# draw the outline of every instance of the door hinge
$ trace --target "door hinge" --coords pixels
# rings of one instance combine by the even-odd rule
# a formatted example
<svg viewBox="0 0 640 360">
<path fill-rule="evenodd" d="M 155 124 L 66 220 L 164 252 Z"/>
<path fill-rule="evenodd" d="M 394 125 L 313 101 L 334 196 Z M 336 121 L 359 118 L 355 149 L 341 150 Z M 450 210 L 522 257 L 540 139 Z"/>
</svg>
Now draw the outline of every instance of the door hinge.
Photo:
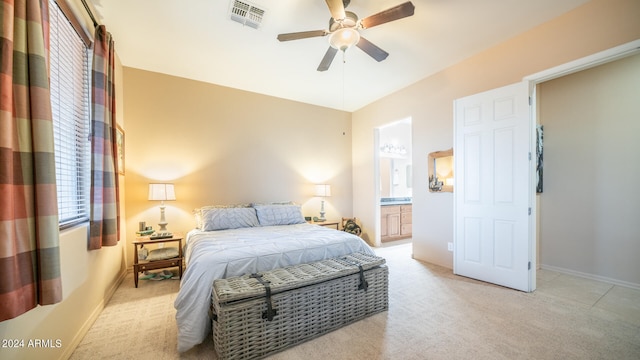
<svg viewBox="0 0 640 360">
<path fill-rule="evenodd" d="M 528 215 L 531 215 L 532 211 L 532 209 L 530 206 L 528 209 Z"/>
<path fill-rule="evenodd" d="M 531 270 L 531 263 L 529 260 L 528 265 L 528 270 Z"/>
<path fill-rule="evenodd" d="M 530 151 L 528 154 L 528 160 L 531 161 L 532 159 L 532 154 Z"/>
<path fill-rule="evenodd" d="M 532 104 L 532 98 L 530 95 L 528 99 L 529 105 L 530 107 Z"/>
</svg>

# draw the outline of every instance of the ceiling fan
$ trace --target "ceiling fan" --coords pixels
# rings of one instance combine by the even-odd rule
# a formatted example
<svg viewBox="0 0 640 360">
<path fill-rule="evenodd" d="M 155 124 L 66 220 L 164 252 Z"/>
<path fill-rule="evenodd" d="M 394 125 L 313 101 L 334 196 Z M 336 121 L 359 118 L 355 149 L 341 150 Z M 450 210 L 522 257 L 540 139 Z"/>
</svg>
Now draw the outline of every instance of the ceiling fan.
<svg viewBox="0 0 640 360">
<path fill-rule="evenodd" d="M 409 1 L 359 20 L 357 14 L 345 10 L 351 0 L 325 0 L 331 14 L 331 18 L 329 22 L 329 30 L 317 30 L 280 34 L 276 37 L 280 41 L 286 41 L 330 35 L 329 41 L 330 45 L 317 69 L 319 71 L 324 71 L 328 70 L 338 50 L 345 51 L 352 46 L 355 45 L 373 58 L 379 62 L 386 59 L 389 54 L 360 35 L 358 30 L 370 28 L 379 25 L 414 15 L 415 6 Z"/>
</svg>

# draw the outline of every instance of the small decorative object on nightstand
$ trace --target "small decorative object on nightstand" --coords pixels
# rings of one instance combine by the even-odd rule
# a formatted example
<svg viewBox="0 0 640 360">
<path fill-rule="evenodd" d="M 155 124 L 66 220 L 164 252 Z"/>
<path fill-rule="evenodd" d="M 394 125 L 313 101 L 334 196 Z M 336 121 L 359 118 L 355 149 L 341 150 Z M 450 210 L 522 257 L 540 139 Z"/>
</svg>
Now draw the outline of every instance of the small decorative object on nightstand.
<svg viewBox="0 0 640 360">
<path fill-rule="evenodd" d="M 134 261 L 133 266 L 135 287 L 138 288 L 139 273 L 151 270 L 162 269 L 173 267 L 178 267 L 180 279 L 182 277 L 183 267 L 182 241 L 183 239 L 182 234 L 176 233 L 170 238 L 165 238 L 154 240 L 152 240 L 150 236 L 137 237 L 135 241 L 133 241 L 134 249 Z M 171 243 L 173 242 L 177 242 L 177 251 L 172 255 L 178 255 L 168 258 L 164 258 L 157 260 L 149 260 L 148 254 L 150 254 L 145 246 L 146 245 L 164 243 Z M 147 256 L 140 256 L 144 254 Z"/>
</svg>

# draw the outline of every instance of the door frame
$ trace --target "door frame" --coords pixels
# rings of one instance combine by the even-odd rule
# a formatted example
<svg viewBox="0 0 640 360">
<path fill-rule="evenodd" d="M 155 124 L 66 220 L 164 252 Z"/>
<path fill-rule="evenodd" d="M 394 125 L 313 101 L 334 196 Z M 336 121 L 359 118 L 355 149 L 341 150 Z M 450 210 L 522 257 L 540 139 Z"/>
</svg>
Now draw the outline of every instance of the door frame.
<svg viewBox="0 0 640 360">
<path fill-rule="evenodd" d="M 407 121 L 411 124 L 410 129 L 410 135 L 411 159 L 412 167 L 414 158 L 413 153 L 413 116 L 406 116 L 406 117 L 388 122 L 373 128 L 373 142 L 374 148 L 373 152 L 374 186 L 374 220 L 375 236 L 373 240 L 373 246 L 378 247 L 382 245 L 381 234 L 381 195 L 380 188 L 381 184 L 380 177 L 381 176 L 380 163 L 381 131 L 386 127 L 392 126 L 402 122 Z M 412 184 L 416 184 L 415 183 L 412 178 Z"/>
<path fill-rule="evenodd" d="M 542 71 L 523 77 L 523 81 L 528 81 L 530 85 L 530 96 L 537 84 L 584 70 L 613 61 L 635 54 L 640 52 L 640 39 L 632 41 L 585 57 Z"/>
<path fill-rule="evenodd" d="M 381 184 L 380 177 L 380 156 L 379 152 L 380 146 L 380 131 L 381 127 L 375 127 L 374 130 L 374 159 L 373 163 L 374 171 L 374 197 L 375 199 L 374 204 L 376 204 L 374 207 L 374 215 L 375 223 L 374 221 L 375 236 L 373 240 L 374 244 L 375 248 L 381 245 L 381 210 L 379 205 L 381 196 L 380 188 Z"/>
</svg>

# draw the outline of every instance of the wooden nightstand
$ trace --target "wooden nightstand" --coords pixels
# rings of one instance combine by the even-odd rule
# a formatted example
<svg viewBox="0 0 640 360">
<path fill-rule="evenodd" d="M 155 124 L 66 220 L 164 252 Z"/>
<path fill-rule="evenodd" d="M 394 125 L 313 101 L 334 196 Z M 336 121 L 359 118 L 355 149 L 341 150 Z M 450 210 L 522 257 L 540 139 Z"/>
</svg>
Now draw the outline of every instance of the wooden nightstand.
<svg viewBox="0 0 640 360">
<path fill-rule="evenodd" d="M 312 221 L 308 223 L 327 227 L 335 227 L 336 230 L 339 230 L 339 221 L 338 221 L 329 220 L 325 221 L 318 222 Z"/>
<path fill-rule="evenodd" d="M 133 266 L 135 287 L 138 288 L 138 274 L 141 272 L 158 269 L 168 268 L 177 266 L 179 269 L 179 275 L 182 279 L 183 267 L 183 263 L 182 242 L 183 238 L 182 234 L 174 233 L 173 237 L 163 239 L 151 240 L 149 236 L 137 237 L 135 241 L 133 241 L 134 247 L 134 261 Z M 138 245 L 141 249 L 145 245 L 152 244 L 167 243 L 171 243 L 176 241 L 178 244 L 178 257 L 162 260 L 151 261 L 143 260 L 139 260 L 138 255 Z"/>
</svg>

